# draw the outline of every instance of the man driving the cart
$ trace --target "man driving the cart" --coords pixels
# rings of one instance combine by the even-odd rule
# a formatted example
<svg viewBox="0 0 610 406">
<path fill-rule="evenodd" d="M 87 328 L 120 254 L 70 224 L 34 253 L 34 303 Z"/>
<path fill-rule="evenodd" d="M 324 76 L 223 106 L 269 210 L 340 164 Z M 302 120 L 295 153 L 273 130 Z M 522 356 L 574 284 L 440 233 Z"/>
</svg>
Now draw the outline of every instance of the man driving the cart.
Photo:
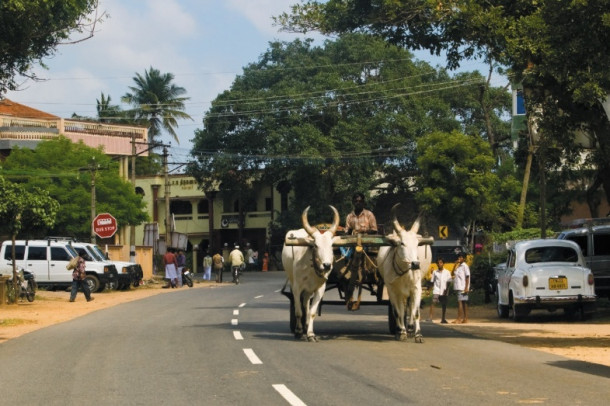
<svg viewBox="0 0 610 406">
<path fill-rule="evenodd" d="M 360 301 L 358 293 L 358 299 L 355 303 L 351 298 L 355 288 L 358 287 L 359 294 L 361 291 L 361 284 L 365 283 L 370 287 L 371 294 L 375 295 L 376 293 L 373 287 L 373 281 L 377 279 L 376 274 L 376 267 L 369 254 L 376 254 L 377 250 L 370 250 L 366 247 L 341 247 L 341 253 L 346 262 L 345 266 L 340 271 L 348 282 L 347 290 L 347 308 L 350 310 L 358 310 Z M 360 192 L 356 192 L 352 197 L 353 211 L 348 214 L 346 218 L 345 233 L 348 235 L 358 235 L 377 234 L 378 230 L 376 218 L 372 211 L 365 209 L 365 198 L 364 194 Z"/>
<path fill-rule="evenodd" d="M 359 233 L 364 234 L 377 234 L 378 230 L 375 216 L 371 211 L 364 208 L 365 204 L 365 199 L 364 194 L 360 192 L 356 192 L 352 197 L 352 203 L 354 207 L 353 211 L 348 214 L 346 218 L 346 225 L 345 230 L 346 234 L 355 234 Z"/>
</svg>

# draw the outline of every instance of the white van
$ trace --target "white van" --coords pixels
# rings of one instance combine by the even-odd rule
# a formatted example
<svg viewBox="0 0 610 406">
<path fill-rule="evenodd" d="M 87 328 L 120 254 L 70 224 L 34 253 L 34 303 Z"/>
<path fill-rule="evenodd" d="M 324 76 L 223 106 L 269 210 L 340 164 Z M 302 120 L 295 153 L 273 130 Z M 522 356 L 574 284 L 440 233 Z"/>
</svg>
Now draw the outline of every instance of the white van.
<svg viewBox="0 0 610 406">
<path fill-rule="evenodd" d="M 58 288 L 70 287 L 72 281 L 72 271 L 65 267 L 71 259 L 78 255 L 68 241 L 40 240 L 16 240 L 15 245 L 15 256 L 16 266 L 34 274 L 38 285 L 43 287 Z M 86 260 L 86 280 L 92 293 L 103 289 L 109 284 L 117 283 L 118 273 L 115 265 L 108 263 L 100 263 Z M 0 251 L 0 274 L 11 274 L 13 265 L 11 241 L 3 241 Z"/>
</svg>

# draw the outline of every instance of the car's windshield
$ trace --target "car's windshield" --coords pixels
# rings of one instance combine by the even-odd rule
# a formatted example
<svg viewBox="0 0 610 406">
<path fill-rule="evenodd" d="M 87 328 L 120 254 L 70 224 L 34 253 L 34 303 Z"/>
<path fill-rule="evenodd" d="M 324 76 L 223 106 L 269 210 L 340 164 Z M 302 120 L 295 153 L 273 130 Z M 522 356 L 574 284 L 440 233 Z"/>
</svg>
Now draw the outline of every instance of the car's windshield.
<svg viewBox="0 0 610 406">
<path fill-rule="evenodd" d="M 98 247 L 90 246 L 86 246 L 88 252 L 89 252 L 91 256 L 95 258 L 96 261 L 101 262 L 105 261 L 105 258 L 95 249 Z"/>
<path fill-rule="evenodd" d="M 564 247 L 548 246 L 546 247 L 539 247 L 528 249 L 525 254 L 525 260 L 528 264 L 544 262 L 576 262 L 578 259 L 578 254 L 572 247 Z"/>
<path fill-rule="evenodd" d="M 106 256 L 105 255 L 100 249 L 98 246 L 92 246 L 91 248 L 97 255 L 102 261 L 104 261 L 106 260 Z"/>
<path fill-rule="evenodd" d="M 72 256 L 73 257 L 79 256 L 78 255 L 78 254 L 71 245 L 66 245 L 65 248 L 69 251 Z"/>
</svg>

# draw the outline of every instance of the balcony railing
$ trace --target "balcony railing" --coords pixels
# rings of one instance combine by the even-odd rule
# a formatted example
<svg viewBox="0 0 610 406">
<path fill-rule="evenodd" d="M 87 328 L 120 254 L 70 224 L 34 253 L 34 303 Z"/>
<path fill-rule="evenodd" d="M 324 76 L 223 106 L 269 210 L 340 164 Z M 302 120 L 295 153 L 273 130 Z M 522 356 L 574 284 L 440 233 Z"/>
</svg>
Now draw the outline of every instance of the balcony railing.
<svg viewBox="0 0 610 406">
<path fill-rule="evenodd" d="M 103 145 L 105 152 L 111 155 L 132 155 L 132 138 L 136 140 L 137 144 L 136 149 L 138 154 L 148 155 L 146 148 L 147 136 L 147 129 L 143 127 L 120 125 L 65 119 L 31 119 L 0 115 L 0 139 L 23 141 L 39 141 L 53 139 L 63 134 L 74 142 L 83 141 L 86 145 L 96 148 Z"/>
</svg>

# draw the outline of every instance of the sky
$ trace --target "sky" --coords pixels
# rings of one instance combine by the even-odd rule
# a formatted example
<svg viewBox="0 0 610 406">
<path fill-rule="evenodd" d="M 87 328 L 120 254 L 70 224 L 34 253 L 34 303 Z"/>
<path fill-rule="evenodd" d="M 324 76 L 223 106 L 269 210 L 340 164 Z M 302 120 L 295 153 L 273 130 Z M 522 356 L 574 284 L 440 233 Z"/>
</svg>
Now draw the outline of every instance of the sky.
<svg viewBox="0 0 610 406">
<path fill-rule="evenodd" d="M 236 76 L 242 74 L 242 68 L 258 59 L 268 48 L 269 43 L 276 40 L 291 41 L 305 36 L 280 32 L 271 19 L 288 10 L 298 0 L 99 0 L 99 9 L 109 16 L 97 26 L 94 38 L 72 45 L 61 45 L 53 57 L 43 60 L 48 69 L 37 67 L 33 70 L 45 81 L 24 81 L 18 91 L 7 92 L 5 98 L 69 119 L 73 113 L 83 116 L 96 117 L 96 101 L 102 93 L 111 97 L 111 103 L 129 109 L 120 100 L 133 84 L 133 77 L 153 67 L 163 73 L 171 73 L 175 76 L 174 83 L 186 89 L 186 111 L 194 120 L 179 120 L 177 129 L 179 144 L 168 134 L 161 135 L 160 141 L 169 145 L 170 162 L 185 162 L 189 157 L 195 130 L 201 128 L 204 115 L 217 95 L 229 88 Z M 425 52 L 414 53 L 417 58 L 428 61 L 434 66 L 444 66 L 444 59 L 431 57 Z M 474 62 L 464 64 L 461 69 L 486 71 L 483 65 Z M 324 40 L 322 36 L 313 34 L 318 43 Z"/>
</svg>

